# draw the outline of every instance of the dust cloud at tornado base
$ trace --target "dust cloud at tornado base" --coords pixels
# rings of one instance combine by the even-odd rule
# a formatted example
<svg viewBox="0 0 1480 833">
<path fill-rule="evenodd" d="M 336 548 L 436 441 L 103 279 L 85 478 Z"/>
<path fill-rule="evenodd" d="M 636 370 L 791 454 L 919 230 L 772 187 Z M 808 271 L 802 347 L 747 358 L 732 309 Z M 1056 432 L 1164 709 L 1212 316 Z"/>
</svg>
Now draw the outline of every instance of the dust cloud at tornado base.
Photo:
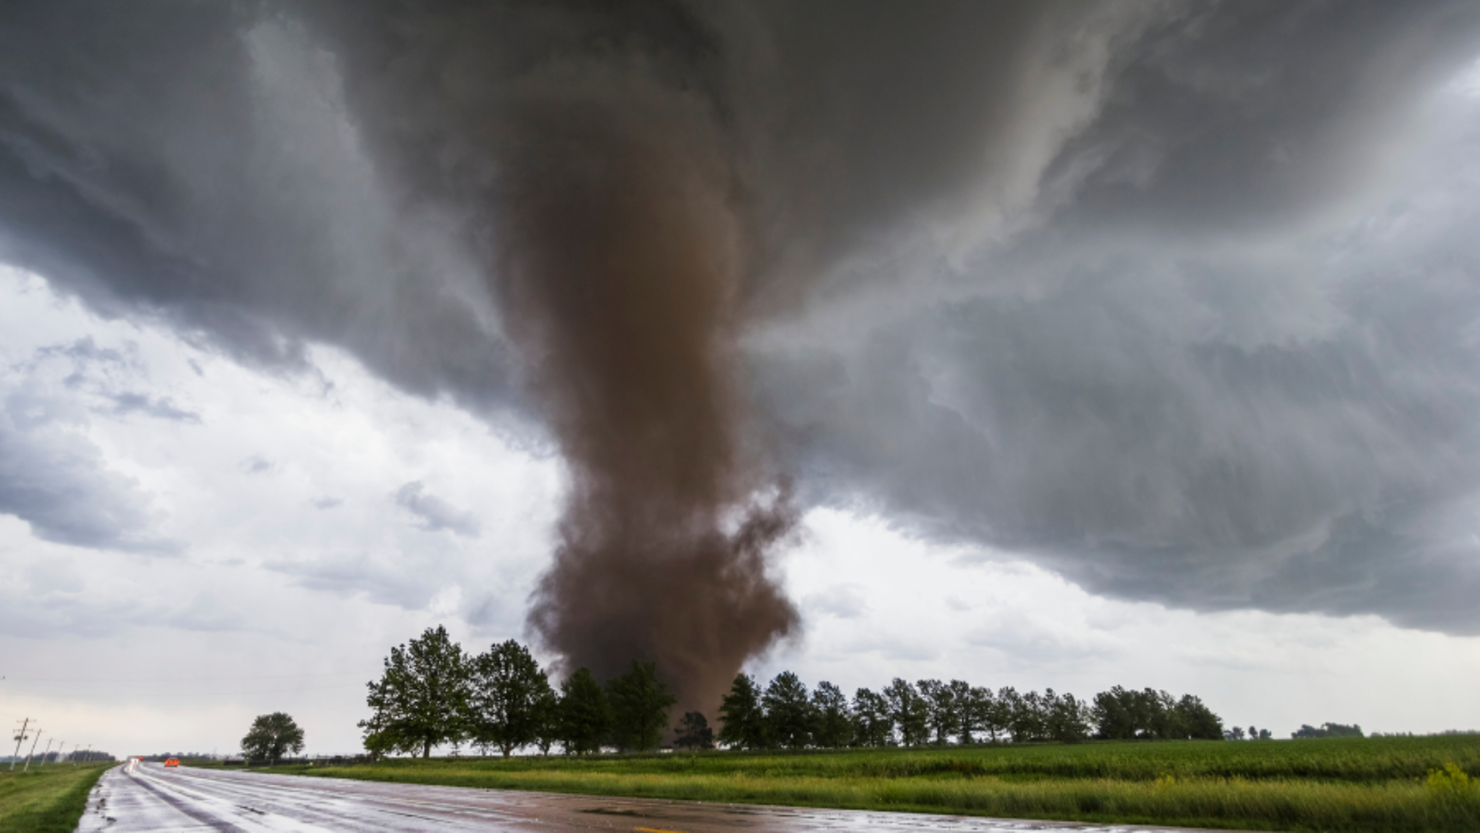
<svg viewBox="0 0 1480 833">
<path fill-rule="evenodd" d="M 792 532 L 798 519 L 787 489 L 745 435 L 744 406 L 736 389 L 734 344 L 743 256 L 740 222 L 725 204 L 723 160 L 701 158 L 670 135 L 701 117 L 686 112 L 701 106 L 680 100 L 677 114 L 646 112 L 636 119 L 621 104 L 595 99 L 549 107 L 540 101 L 516 124 L 536 127 L 516 145 L 496 254 L 499 298 L 514 317 L 512 334 L 530 356 L 534 382 L 572 476 L 553 566 L 539 584 L 529 622 L 545 643 L 562 654 L 571 667 L 588 666 L 601 677 L 623 672 L 631 660 L 653 661 L 681 697 L 681 707 L 711 710 L 741 663 L 796 627 L 798 614 L 767 574 L 767 558 Z"/>
</svg>

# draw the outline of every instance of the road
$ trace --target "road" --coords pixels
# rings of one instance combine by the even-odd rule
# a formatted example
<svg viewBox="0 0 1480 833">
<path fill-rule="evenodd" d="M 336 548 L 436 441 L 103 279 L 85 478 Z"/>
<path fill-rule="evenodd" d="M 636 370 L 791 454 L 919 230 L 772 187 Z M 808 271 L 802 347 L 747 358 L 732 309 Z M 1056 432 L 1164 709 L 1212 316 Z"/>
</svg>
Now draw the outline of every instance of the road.
<svg viewBox="0 0 1480 833">
<path fill-rule="evenodd" d="M 428 831 L 529 831 L 533 833 L 602 830 L 648 833 L 720 833 L 724 831 L 753 831 L 757 833 L 814 833 L 818 831 L 856 831 L 866 833 L 1019 833 L 1023 831 L 1164 831 L 1172 828 L 1085 825 L 1049 822 L 598 797 L 303 777 L 131 763 L 107 771 L 92 794 L 78 833 L 136 833 L 224 831 L 235 833 L 349 831 L 408 833 Z"/>
</svg>

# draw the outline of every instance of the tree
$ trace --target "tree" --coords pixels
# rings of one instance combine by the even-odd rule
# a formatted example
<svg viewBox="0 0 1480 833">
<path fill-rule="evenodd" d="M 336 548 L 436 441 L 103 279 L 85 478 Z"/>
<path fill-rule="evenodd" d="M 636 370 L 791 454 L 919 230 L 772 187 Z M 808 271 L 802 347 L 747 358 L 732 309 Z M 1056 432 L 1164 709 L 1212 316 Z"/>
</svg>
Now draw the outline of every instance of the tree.
<svg viewBox="0 0 1480 833">
<path fill-rule="evenodd" d="M 255 717 L 248 733 L 241 739 L 241 746 L 244 756 L 250 761 L 263 761 L 275 764 L 288 752 L 300 752 L 304 747 L 304 732 L 287 713 L 280 712 Z"/>
<path fill-rule="evenodd" d="M 882 695 L 865 688 L 856 689 L 853 704 L 853 720 L 855 731 L 855 743 L 861 746 L 880 747 L 891 745 L 893 741 L 893 727 L 894 721 L 888 700 Z"/>
<path fill-rule="evenodd" d="M 995 743 L 1003 727 L 996 717 L 997 708 L 996 701 L 992 691 L 985 687 L 969 687 L 964 697 L 960 697 L 960 703 L 962 743 L 977 742 L 982 734 Z"/>
<path fill-rule="evenodd" d="M 582 667 L 563 682 L 557 709 L 558 736 L 567 754 L 597 753 L 611 730 L 611 714 L 604 690 L 587 668 Z"/>
<path fill-rule="evenodd" d="M 685 713 L 675 730 L 676 736 L 674 743 L 675 748 L 694 749 L 714 749 L 714 734 L 703 714 L 695 711 Z"/>
<path fill-rule="evenodd" d="M 1189 694 L 1184 696 L 1176 703 L 1174 724 L 1177 728 L 1177 738 L 1204 740 L 1223 740 L 1223 727 L 1220 718 L 1197 697 Z"/>
<path fill-rule="evenodd" d="M 1187 729 L 1180 724 L 1180 716 L 1176 711 L 1177 700 L 1166 691 L 1157 691 L 1148 688 L 1142 691 L 1140 699 L 1143 711 L 1149 715 L 1149 736 L 1155 739 L 1186 739 Z"/>
<path fill-rule="evenodd" d="M 761 706 L 761 695 L 754 678 L 740 672 L 733 682 L 730 692 L 723 697 L 719 713 L 722 724 L 718 737 L 719 741 L 732 748 L 753 749 L 765 748 L 766 742 L 766 726 L 764 713 Z"/>
<path fill-rule="evenodd" d="M 408 644 L 392 648 L 390 656 L 385 659 L 382 679 L 368 683 L 367 703 L 373 712 L 371 718 L 360 722 L 366 749 L 376 755 L 392 752 L 421 752 L 426 759 L 434 745 L 460 740 L 464 736 L 468 701 L 468 662 L 460 646 L 452 642 L 444 626 L 426 630 L 420 639 L 412 639 Z"/>
<path fill-rule="evenodd" d="M 1096 735 L 1103 739 L 1163 739 L 1176 736 L 1167 712 L 1176 704 L 1171 695 L 1151 689 L 1135 691 L 1116 686 L 1095 696 L 1091 710 L 1097 728 Z"/>
<path fill-rule="evenodd" d="M 934 735 L 934 743 L 941 745 L 947 744 L 951 736 L 959 734 L 961 722 L 955 689 L 950 685 L 934 679 L 928 679 L 917 682 L 918 690 L 926 702 L 929 728 Z"/>
<path fill-rule="evenodd" d="M 917 745 L 928 740 L 928 725 L 929 711 L 925 701 L 907 681 L 896 677 L 882 693 L 889 705 L 889 711 L 892 719 L 899 730 L 901 744 L 909 746 Z"/>
<path fill-rule="evenodd" d="M 1052 740 L 1063 743 L 1079 742 L 1085 740 L 1091 732 L 1090 711 L 1087 705 L 1070 694 L 1056 695 L 1051 688 L 1045 691 L 1044 701 L 1046 712 L 1046 736 Z"/>
<path fill-rule="evenodd" d="M 1140 728 L 1133 707 L 1133 692 L 1128 692 L 1120 686 L 1114 686 L 1109 690 L 1095 695 L 1092 708 L 1093 718 L 1097 726 L 1097 736 L 1102 739 L 1111 740 L 1128 740 L 1136 737 Z"/>
<path fill-rule="evenodd" d="M 827 681 L 819 683 L 812 695 L 812 709 L 815 721 L 813 738 L 816 745 L 829 748 L 837 748 L 847 745 L 853 737 L 854 731 L 846 697 L 837 686 Z"/>
<path fill-rule="evenodd" d="M 611 738 L 614 745 L 623 750 L 645 751 L 657 748 L 668 725 L 668 710 L 677 701 L 657 675 L 655 663 L 633 660 L 631 668 L 626 674 L 614 678 L 607 683 L 607 696 L 612 716 Z"/>
<path fill-rule="evenodd" d="M 955 730 L 958 737 L 958 742 L 962 744 L 971 744 L 975 742 L 975 736 L 979 729 L 976 719 L 971 711 L 972 687 L 965 681 L 957 679 L 948 683 L 956 714 L 956 723 Z"/>
<path fill-rule="evenodd" d="M 1328 722 L 1317 728 L 1304 724 L 1295 732 L 1291 734 L 1293 739 L 1329 737 L 1365 737 L 1360 725 L 1346 725 Z"/>
<path fill-rule="evenodd" d="M 539 697 L 535 708 L 536 720 L 536 730 L 534 743 L 539 749 L 541 755 L 548 755 L 553 744 L 561 739 L 560 714 L 560 702 L 558 696 L 547 683 L 545 690 Z"/>
<path fill-rule="evenodd" d="M 1221 720 L 1195 696 L 1185 695 L 1179 700 L 1166 692 L 1148 688 L 1140 691 L 1132 691 L 1116 686 L 1109 690 L 1096 695 L 1089 713 L 1097 727 L 1096 736 L 1105 739 L 1200 739 L 1221 740 L 1224 736 Z"/>
<path fill-rule="evenodd" d="M 783 671 L 771 682 L 762 698 L 769 740 L 789 749 L 801 749 L 811 744 L 814 719 L 807 688 L 793 672 Z"/>
<path fill-rule="evenodd" d="M 1015 688 L 1009 686 L 998 690 L 996 701 L 999 706 L 999 713 L 1005 729 L 1010 735 L 1014 743 L 1026 742 L 1035 739 L 1035 716 L 1033 712 L 1033 704 L 1023 695 L 1017 692 Z"/>
<path fill-rule="evenodd" d="M 516 749 L 535 742 L 542 734 L 542 724 L 548 720 L 546 701 L 554 696 L 545 674 L 525 647 L 513 639 L 491 647 L 471 661 L 470 687 L 469 734 L 480 746 L 497 746 L 506 758 Z"/>
</svg>

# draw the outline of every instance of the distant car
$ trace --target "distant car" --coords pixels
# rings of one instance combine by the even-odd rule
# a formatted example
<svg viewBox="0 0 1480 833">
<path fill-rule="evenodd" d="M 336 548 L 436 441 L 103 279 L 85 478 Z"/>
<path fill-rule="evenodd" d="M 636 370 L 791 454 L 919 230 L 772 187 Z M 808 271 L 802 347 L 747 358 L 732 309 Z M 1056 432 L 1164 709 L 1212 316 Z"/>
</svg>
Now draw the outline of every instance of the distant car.
<svg viewBox="0 0 1480 833">
<path fill-rule="evenodd" d="M 164 767 L 178 767 L 179 763 L 178 759 L 171 758 L 164 761 Z"/>
</svg>

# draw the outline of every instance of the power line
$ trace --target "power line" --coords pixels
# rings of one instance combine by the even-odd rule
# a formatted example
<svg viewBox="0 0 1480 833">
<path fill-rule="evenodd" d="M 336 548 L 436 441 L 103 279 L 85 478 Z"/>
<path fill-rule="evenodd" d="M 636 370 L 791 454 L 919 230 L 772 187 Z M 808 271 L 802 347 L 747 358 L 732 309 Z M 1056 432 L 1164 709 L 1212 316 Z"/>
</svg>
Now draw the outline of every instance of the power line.
<svg viewBox="0 0 1480 833">
<path fill-rule="evenodd" d="M 13 772 L 16 758 L 19 757 L 19 749 L 23 741 L 28 737 L 26 731 L 30 724 L 30 718 L 28 717 L 23 720 L 22 726 L 15 736 L 16 744 L 16 748 L 11 758 L 10 765 L 10 770 Z"/>
</svg>

